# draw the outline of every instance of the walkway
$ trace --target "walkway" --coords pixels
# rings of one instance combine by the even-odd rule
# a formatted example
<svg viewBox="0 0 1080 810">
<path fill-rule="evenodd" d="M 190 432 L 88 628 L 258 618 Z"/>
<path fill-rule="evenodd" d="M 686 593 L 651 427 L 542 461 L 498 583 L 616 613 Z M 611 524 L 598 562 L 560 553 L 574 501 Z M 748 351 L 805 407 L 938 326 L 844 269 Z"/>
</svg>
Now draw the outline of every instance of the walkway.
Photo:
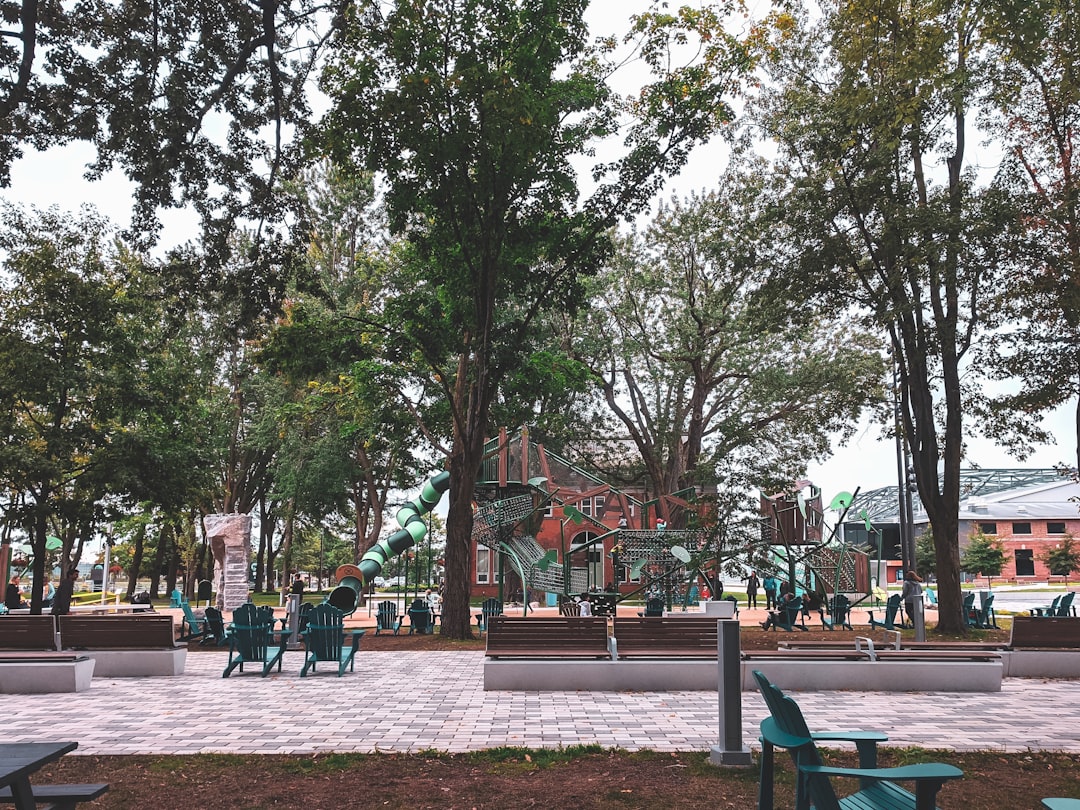
<svg viewBox="0 0 1080 810">
<path fill-rule="evenodd" d="M 467 751 L 499 746 L 555 747 L 582 744 L 667 751 L 707 750 L 719 741 L 718 696 L 707 692 L 642 693 L 528 692 L 483 692 L 482 685 L 483 654 L 476 652 L 365 652 L 361 647 L 355 673 L 339 678 L 329 672 L 300 679 L 301 652 L 286 652 L 284 673 L 265 678 L 247 673 L 222 679 L 226 650 L 190 652 L 185 676 L 130 679 L 95 679 L 90 690 L 77 694 L 4 696 L 7 739 L 79 739 L 78 754 L 184 754 L 208 752 L 252 753 Z M 1080 726 L 1074 719 L 1080 701 L 1080 681 L 1012 680 L 998 693 L 795 693 L 813 728 L 879 728 L 890 733 L 890 744 L 950 749 L 1059 750 L 1080 753 Z M 757 726 L 766 711 L 757 693 L 743 693 L 744 744 L 757 748 Z"/>
</svg>

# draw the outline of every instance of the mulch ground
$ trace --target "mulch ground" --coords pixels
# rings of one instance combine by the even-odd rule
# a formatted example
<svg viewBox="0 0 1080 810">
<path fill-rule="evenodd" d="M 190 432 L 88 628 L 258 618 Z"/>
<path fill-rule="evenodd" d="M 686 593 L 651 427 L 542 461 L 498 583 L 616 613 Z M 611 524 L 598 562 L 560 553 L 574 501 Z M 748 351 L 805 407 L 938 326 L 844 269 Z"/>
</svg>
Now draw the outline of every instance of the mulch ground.
<svg viewBox="0 0 1080 810">
<path fill-rule="evenodd" d="M 613 751 L 587 745 L 563 750 L 497 749 L 470 754 L 254 756 L 208 755 L 192 756 L 66 757 L 39 777 L 44 781 L 109 781 L 111 790 L 102 800 L 79 807 L 142 810 L 149 807 L 195 807 L 205 810 L 260 808 L 377 808 L 505 810 L 509 808 L 650 808 L 737 808 L 741 810 L 757 807 L 758 767 L 720 770 L 708 764 L 706 752 L 665 753 Z M 938 796 L 941 810 L 1036 809 L 1044 796 L 1080 796 L 1080 756 L 1067 754 L 928 751 L 920 749 L 882 749 L 882 766 L 941 760 L 962 768 L 966 778 L 947 785 Z M 483 650 L 483 640 L 454 641 L 437 636 L 366 634 L 364 650 Z M 778 641 L 795 635 L 743 627 L 741 638 L 744 649 L 775 649 Z M 776 807 L 793 806 L 793 777 L 789 761 L 778 757 Z M 854 635 L 816 629 L 796 635 L 801 639 L 836 640 Z M 1007 631 L 982 631 L 967 639 L 1007 640 Z M 852 753 L 838 751 L 829 756 L 832 763 L 855 765 Z M 193 644 L 192 652 L 209 651 Z"/>
</svg>

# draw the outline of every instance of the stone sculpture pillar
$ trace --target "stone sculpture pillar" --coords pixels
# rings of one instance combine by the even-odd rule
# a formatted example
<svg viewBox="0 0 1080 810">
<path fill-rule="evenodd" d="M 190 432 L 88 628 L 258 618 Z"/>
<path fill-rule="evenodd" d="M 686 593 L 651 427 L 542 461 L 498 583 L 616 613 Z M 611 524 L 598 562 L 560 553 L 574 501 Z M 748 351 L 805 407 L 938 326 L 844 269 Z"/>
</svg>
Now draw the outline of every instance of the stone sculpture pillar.
<svg viewBox="0 0 1080 810">
<path fill-rule="evenodd" d="M 252 519 L 250 515 L 238 514 L 215 514 L 205 516 L 203 523 L 215 562 L 215 571 L 218 577 L 215 606 L 224 612 L 233 610 L 249 600 L 250 538 Z"/>
</svg>

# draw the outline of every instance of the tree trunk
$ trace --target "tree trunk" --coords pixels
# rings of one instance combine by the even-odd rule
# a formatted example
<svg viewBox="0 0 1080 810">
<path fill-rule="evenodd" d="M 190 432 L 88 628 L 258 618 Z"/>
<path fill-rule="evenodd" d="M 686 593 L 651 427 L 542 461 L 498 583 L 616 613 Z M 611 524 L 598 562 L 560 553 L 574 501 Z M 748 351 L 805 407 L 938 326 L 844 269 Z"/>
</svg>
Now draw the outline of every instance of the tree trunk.
<svg viewBox="0 0 1080 810">
<path fill-rule="evenodd" d="M 449 502 L 446 526 L 446 574 L 445 581 L 446 587 L 441 618 L 441 634 L 453 639 L 467 639 L 472 637 L 472 616 L 469 602 L 472 578 L 471 536 L 473 524 L 472 504 L 474 484 L 479 466 L 479 458 L 474 466 L 468 463 L 463 452 L 458 452 L 451 456 L 449 466 L 450 475 Z"/>
<path fill-rule="evenodd" d="M 145 524 L 142 524 L 137 531 L 133 540 L 133 553 L 131 562 L 128 572 L 128 583 L 125 596 L 126 601 L 130 601 L 137 583 L 138 574 L 141 569 L 144 553 L 146 530 Z M 108 573 L 106 570 L 105 574 L 107 578 Z"/>
</svg>

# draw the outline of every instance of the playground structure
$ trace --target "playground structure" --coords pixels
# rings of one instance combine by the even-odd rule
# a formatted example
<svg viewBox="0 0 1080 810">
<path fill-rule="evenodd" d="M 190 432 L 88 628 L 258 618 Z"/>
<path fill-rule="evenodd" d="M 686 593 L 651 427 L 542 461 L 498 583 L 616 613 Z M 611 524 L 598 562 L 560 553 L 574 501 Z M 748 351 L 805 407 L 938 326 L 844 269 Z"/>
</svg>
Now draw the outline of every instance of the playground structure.
<svg viewBox="0 0 1080 810">
<path fill-rule="evenodd" d="M 476 500 L 472 537 L 478 568 L 481 548 L 495 560 L 496 569 L 473 592 L 505 601 L 521 601 L 528 611 L 531 593 L 545 595 L 550 604 L 587 599 L 597 615 L 611 614 L 620 600 L 650 596 L 662 597 L 668 610 L 694 601 L 699 578 L 716 590 L 721 570 L 754 570 L 779 577 L 814 602 L 842 592 L 854 605 L 872 595 L 868 553 L 839 540 L 835 528 L 826 535 L 819 491 L 811 487 L 809 499 L 800 493 L 762 497 L 762 513 L 750 535 L 743 533 L 738 543 L 719 540 L 709 528 L 708 503 L 696 501 L 698 493 L 687 491 L 645 499 L 618 489 L 530 441 L 526 429 L 511 439 L 504 430 L 488 444 L 488 455 L 473 494 Z M 421 543 L 428 530 L 423 517 L 435 507 L 449 486 L 449 473 L 441 472 L 424 483 L 420 496 L 396 512 L 400 529 L 365 553 L 358 564 L 338 567 L 337 586 L 327 599 L 348 614 L 356 610 L 363 588 L 377 577 L 390 558 Z M 854 497 L 841 492 L 829 506 L 840 512 L 839 527 Z"/>
<path fill-rule="evenodd" d="M 722 569 L 753 569 L 791 583 L 796 591 L 810 596 L 809 602 L 827 604 L 827 597 L 842 593 L 855 605 L 871 596 L 870 558 L 866 550 L 845 544 L 836 534 L 854 498 L 842 492 L 829 505 L 840 514 L 832 530 L 826 533 L 819 489 L 810 486 L 809 497 L 800 492 L 762 498 L 762 510 L 752 539 L 744 534 L 739 545 L 721 542 L 709 528 L 708 504 L 695 502 L 698 493 L 686 491 L 645 500 L 611 486 L 537 444 L 532 444 L 525 430 L 512 439 L 504 432 L 489 444 L 489 459 L 475 491 L 479 505 L 474 519 L 473 542 L 496 555 L 498 596 L 505 599 L 507 569 L 517 576 L 527 610 L 527 591 L 543 591 L 561 601 L 587 598 L 597 614 L 611 612 L 617 602 L 645 594 L 662 596 L 668 609 L 692 601 L 698 578 L 712 585 Z M 863 511 L 868 531 L 873 529 Z"/>
</svg>

